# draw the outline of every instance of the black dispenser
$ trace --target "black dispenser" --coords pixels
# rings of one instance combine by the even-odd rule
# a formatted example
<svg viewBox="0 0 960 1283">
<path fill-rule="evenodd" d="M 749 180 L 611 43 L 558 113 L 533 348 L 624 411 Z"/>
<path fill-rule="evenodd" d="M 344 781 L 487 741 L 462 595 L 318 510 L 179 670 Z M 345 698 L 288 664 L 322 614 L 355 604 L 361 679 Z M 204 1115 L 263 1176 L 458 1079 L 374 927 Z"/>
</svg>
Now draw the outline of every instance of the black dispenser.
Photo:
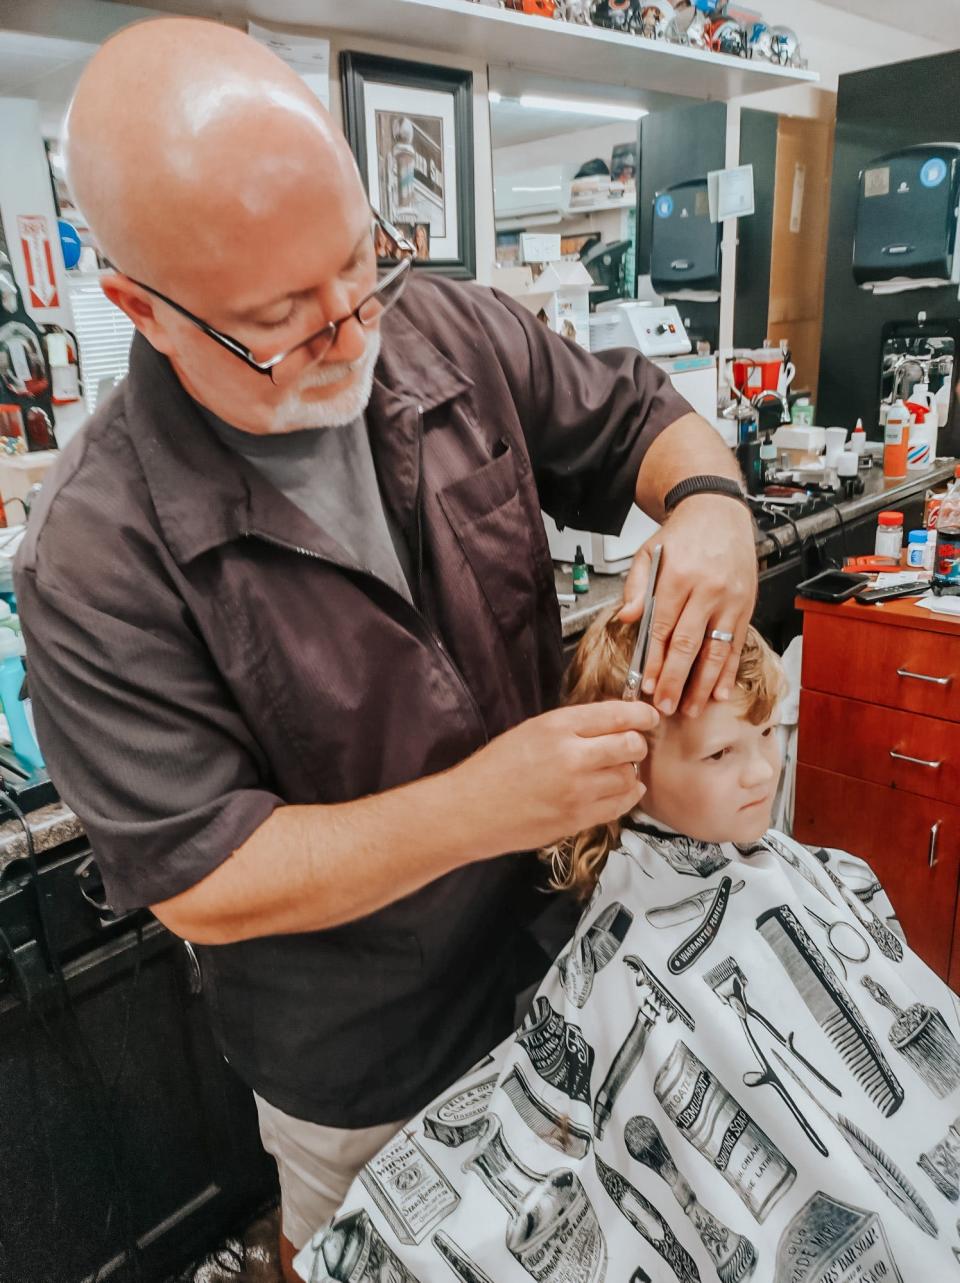
<svg viewBox="0 0 960 1283">
<path fill-rule="evenodd" d="M 960 143 L 927 143 L 879 156 L 864 167 L 860 177 L 853 259 L 853 278 L 864 288 L 897 278 L 908 278 L 931 286 L 936 283 L 949 284 L 960 279 L 960 260 L 956 254 L 960 181 Z"/>
<path fill-rule="evenodd" d="M 721 276 L 721 246 L 722 224 L 710 222 L 707 179 L 703 177 L 674 185 L 658 193 L 655 198 L 652 231 L 650 270 L 652 285 L 657 292 L 668 297 L 687 290 L 719 293 Z"/>
</svg>

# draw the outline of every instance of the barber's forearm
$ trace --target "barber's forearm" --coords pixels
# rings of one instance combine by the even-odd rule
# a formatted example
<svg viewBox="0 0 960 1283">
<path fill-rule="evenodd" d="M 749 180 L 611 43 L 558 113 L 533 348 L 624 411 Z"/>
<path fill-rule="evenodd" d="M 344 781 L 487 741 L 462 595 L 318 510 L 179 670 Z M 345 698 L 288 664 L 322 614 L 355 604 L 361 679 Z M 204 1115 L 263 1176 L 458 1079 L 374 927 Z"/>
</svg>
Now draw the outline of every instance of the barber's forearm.
<svg viewBox="0 0 960 1283">
<path fill-rule="evenodd" d="M 173 932 L 198 944 L 222 944 L 261 936 L 323 930 L 369 915 L 466 863 L 498 855 L 504 847 L 482 822 L 482 808 L 488 808 L 460 767 L 372 797 L 337 805 L 289 805 L 278 808 L 226 861 L 190 890 L 152 907 L 157 918 Z"/>
<path fill-rule="evenodd" d="M 664 520 L 663 499 L 676 484 L 691 476 L 705 474 L 725 476 L 740 481 L 741 476 L 732 452 L 718 432 L 698 414 L 690 413 L 677 420 L 659 433 L 645 454 L 638 477 L 636 489 L 636 503 L 655 520 Z"/>
</svg>

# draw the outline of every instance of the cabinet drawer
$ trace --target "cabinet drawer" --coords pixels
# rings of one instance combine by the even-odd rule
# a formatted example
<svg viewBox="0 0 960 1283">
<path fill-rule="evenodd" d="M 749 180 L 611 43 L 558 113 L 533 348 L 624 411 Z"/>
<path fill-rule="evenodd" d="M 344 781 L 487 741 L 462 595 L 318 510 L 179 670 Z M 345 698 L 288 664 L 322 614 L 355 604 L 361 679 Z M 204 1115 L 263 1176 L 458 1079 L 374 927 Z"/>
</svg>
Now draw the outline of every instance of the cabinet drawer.
<svg viewBox="0 0 960 1283">
<path fill-rule="evenodd" d="M 805 615 L 802 674 L 802 683 L 805 688 L 960 722 L 960 637 L 860 620 L 849 614 L 828 615 L 811 613 Z M 856 607 L 865 613 L 875 607 Z"/>
<path fill-rule="evenodd" d="M 960 866 L 960 808 L 798 763 L 794 833 L 803 843 L 843 848 L 867 861 L 883 884 L 914 951 L 946 981 L 949 971 Z"/>
<path fill-rule="evenodd" d="M 801 690 L 797 760 L 809 765 L 931 798 L 954 802 L 960 798 L 960 723 L 953 722 L 814 691 Z"/>
</svg>

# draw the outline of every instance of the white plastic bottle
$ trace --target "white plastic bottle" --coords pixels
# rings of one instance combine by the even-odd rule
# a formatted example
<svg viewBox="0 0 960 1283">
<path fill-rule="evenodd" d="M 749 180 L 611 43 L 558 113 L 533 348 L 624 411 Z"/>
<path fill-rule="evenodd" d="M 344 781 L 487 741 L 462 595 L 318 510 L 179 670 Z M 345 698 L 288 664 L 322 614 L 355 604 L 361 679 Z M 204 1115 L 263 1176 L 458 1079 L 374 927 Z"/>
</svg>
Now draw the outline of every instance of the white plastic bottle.
<svg viewBox="0 0 960 1283">
<path fill-rule="evenodd" d="M 937 455 L 938 417 L 938 409 L 936 401 L 924 382 L 916 385 L 910 398 L 908 407 L 913 415 L 913 421 L 910 428 L 908 452 L 908 471 L 926 470 L 932 466 Z"/>
</svg>

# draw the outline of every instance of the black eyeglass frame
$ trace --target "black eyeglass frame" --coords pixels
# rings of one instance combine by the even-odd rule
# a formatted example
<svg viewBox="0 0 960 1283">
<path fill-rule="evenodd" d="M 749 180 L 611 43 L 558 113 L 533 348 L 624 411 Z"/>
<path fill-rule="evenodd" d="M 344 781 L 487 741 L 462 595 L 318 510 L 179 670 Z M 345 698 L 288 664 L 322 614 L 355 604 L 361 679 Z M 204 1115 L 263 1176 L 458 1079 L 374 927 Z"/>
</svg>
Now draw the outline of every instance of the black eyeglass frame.
<svg viewBox="0 0 960 1283">
<path fill-rule="evenodd" d="M 164 303 L 186 319 L 212 340 L 241 360 L 255 372 L 272 378 L 274 369 L 282 362 L 302 348 L 315 343 L 324 335 L 330 335 L 326 351 L 334 344 L 340 326 L 354 318 L 362 325 L 366 325 L 360 314 L 362 309 L 401 277 L 407 279 L 416 247 L 405 235 L 376 211 L 372 211 L 371 232 L 379 226 L 396 251 L 405 255 L 350 312 L 337 320 L 329 322 L 317 331 L 264 361 L 258 360 L 247 346 L 216 329 L 165 294 L 132 276 L 127 277 L 137 286 Z M 399 298 L 399 293 L 389 306 Z"/>
</svg>

